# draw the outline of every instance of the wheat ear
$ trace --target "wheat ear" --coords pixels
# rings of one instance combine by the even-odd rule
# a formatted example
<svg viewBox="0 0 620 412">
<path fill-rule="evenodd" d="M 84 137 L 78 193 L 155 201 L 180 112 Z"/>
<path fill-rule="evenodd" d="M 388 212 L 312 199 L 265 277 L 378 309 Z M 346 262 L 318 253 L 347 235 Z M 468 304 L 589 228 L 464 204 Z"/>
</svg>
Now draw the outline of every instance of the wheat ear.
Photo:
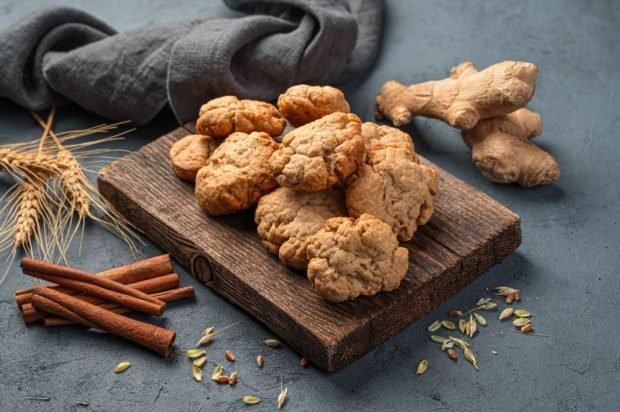
<svg viewBox="0 0 620 412">
<path fill-rule="evenodd" d="M 12 236 L 13 242 L 13 246 L 16 250 L 21 247 L 29 254 L 32 255 L 32 239 L 37 237 L 39 233 L 39 226 L 44 207 L 44 202 L 46 187 L 39 182 L 28 180 L 24 180 L 21 185 L 18 196 L 19 202 L 17 210 L 15 223 Z"/>
<path fill-rule="evenodd" d="M 77 160 L 69 150 L 60 150 L 58 153 L 58 162 L 62 164 L 66 167 L 60 176 L 62 190 L 69 204 L 71 211 L 75 211 L 81 218 L 85 218 L 90 215 L 91 207 L 91 200 L 88 189 L 89 184 L 81 166 Z"/>
</svg>

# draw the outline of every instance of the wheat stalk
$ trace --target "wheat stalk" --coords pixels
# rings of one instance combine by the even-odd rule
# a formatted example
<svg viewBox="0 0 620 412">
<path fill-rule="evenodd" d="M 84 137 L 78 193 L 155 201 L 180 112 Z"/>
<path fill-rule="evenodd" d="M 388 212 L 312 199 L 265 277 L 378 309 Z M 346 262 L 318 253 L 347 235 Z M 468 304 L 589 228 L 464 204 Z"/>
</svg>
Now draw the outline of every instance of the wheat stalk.
<svg viewBox="0 0 620 412">
<path fill-rule="evenodd" d="M 80 243 L 87 219 L 100 224 L 127 243 L 133 254 L 137 253 L 135 242 L 140 242 L 140 238 L 123 216 L 102 198 L 86 176 L 89 171 L 82 166 L 79 159 L 84 158 L 105 160 L 113 150 L 93 147 L 102 143 L 118 140 L 130 130 L 84 142 L 76 142 L 76 139 L 90 135 L 110 132 L 126 122 L 109 125 L 99 125 L 87 129 L 55 134 L 52 129 L 55 112 L 52 108 L 46 122 L 35 113 L 31 113 L 44 131 L 39 139 L 17 144 L 0 145 L 0 172 L 5 172 L 17 182 L 0 197 L 0 251 L 12 249 L 6 272 L 0 279 L 2 284 L 20 248 L 28 255 L 34 256 L 35 250 L 41 259 L 50 260 L 55 259 L 66 260 L 66 254 L 73 240 L 81 228 Z"/>
</svg>

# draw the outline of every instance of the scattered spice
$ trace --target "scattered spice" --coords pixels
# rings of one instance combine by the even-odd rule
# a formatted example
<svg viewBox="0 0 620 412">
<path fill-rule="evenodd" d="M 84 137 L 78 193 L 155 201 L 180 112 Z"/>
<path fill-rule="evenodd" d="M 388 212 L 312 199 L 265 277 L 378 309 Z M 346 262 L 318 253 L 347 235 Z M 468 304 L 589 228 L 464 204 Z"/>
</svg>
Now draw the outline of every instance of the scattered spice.
<svg viewBox="0 0 620 412">
<path fill-rule="evenodd" d="M 514 313 L 514 309 L 512 308 L 506 308 L 500 312 L 498 319 L 501 320 L 506 319 L 512 317 Z"/>
<path fill-rule="evenodd" d="M 520 328 L 521 332 L 524 333 L 531 333 L 533 330 L 533 324 L 529 323 Z"/>
<path fill-rule="evenodd" d="M 456 328 L 455 324 L 452 321 L 448 320 L 442 320 L 441 323 L 441 325 L 445 328 L 449 330 L 455 330 Z"/>
<path fill-rule="evenodd" d="M 453 360 L 457 360 L 457 353 L 453 349 L 449 349 L 447 352 L 447 354 L 449 357 L 449 358 Z"/>
<path fill-rule="evenodd" d="M 454 342 L 450 339 L 449 339 L 442 343 L 441 350 L 444 351 L 448 349 L 450 349 L 454 347 Z"/>
<path fill-rule="evenodd" d="M 428 332 L 434 332 L 440 329 L 442 325 L 440 321 L 434 321 L 427 329 Z"/>
<path fill-rule="evenodd" d="M 486 310 L 490 310 L 496 308 L 498 304 L 495 302 L 491 301 L 478 306 L 480 308 L 478 309 Z"/>
<path fill-rule="evenodd" d="M 443 337 L 439 335 L 431 335 L 431 340 L 438 343 L 443 343 L 449 340 L 448 339 L 448 338 Z"/>
<path fill-rule="evenodd" d="M 131 365 L 132 364 L 128 361 L 125 361 L 120 363 L 114 368 L 114 372 L 117 373 L 121 373 L 127 370 Z"/>
<path fill-rule="evenodd" d="M 418 365 L 417 370 L 416 372 L 418 376 L 424 374 L 428 367 L 428 362 L 426 359 L 423 359 L 423 361 L 422 359 Z"/>
<path fill-rule="evenodd" d="M 467 327 L 466 328 L 468 335 L 471 339 L 473 337 L 477 330 L 477 323 L 475 319 L 471 314 L 469 320 Z"/>
<path fill-rule="evenodd" d="M 221 366 L 220 365 L 216 365 L 211 375 L 211 380 L 212 380 L 216 381 L 222 374 L 223 371 Z"/>
<path fill-rule="evenodd" d="M 202 368 L 208 359 L 207 355 L 202 357 L 197 359 L 196 358 L 193 362 L 193 366 L 195 366 L 199 368 Z"/>
<path fill-rule="evenodd" d="M 199 366 L 193 365 L 192 369 L 192 373 L 194 378 L 196 381 L 201 382 L 202 380 L 202 370 Z"/>
<path fill-rule="evenodd" d="M 459 324 L 459 330 L 462 332 L 460 333 L 466 334 L 467 321 L 464 319 L 462 317 L 459 321 L 458 326 Z"/>
<path fill-rule="evenodd" d="M 214 333 L 214 329 L 216 328 L 213 327 L 209 327 L 203 332 L 203 336 L 207 335 L 212 334 Z"/>
<path fill-rule="evenodd" d="M 458 318 L 462 316 L 463 314 L 463 312 L 459 310 L 452 310 L 448 313 L 448 317 L 449 316 L 453 318 Z"/>
<path fill-rule="evenodd" d="M 520 309 L 518 309 L 514 311 L 514 313 L 517 317 L 524 318 L 531 317 L 531 313 L 526 310 Z"/>
<path fill-rule="evenodd" d="M 477 323 L 482 326 L 486 326 L 487 324 L 487 322 L 485 318 L 480 314 L 476 312 L 474 312 L 473 315 Z"/>
<path fill-rule="evenodd" d="M 285 403 L 288 390 L 288 389 L 286 386 L 285 388 L 281 390 L 280 394 L 278 395 L 277 404 L 278 409 L 281 409 L 284 404 Z"/>
<path fill-rule="evenodd" d="M 235 361 L 235 357 L 233 353 L 234 352 L 229 351 L 225 351 L 225 357 L 228 361 L 233 362 Z"/>
<path fill-rule="evenodd" d="M 476 302 L 476 306 L 480 306 L 490 302 L 492 301 L 492 298 L 481 298 Z"/>
<path fill-rule="evenodd" d="M 527 318 L 517 318 L 512 321 L 513 325 L 517 327 L 522 327 L 528 324 L 531 321 Z"/>
<path fill-rule="evenodd" d="M 264 344 L 272 348 L 277 348 L 281 347 L 281 343 L 279 340 L 273 339 L 268 339 L 263 341 Z"/>
<path fill-rule="evenodd" d="M 186 351 L 187 356 L 190 358 L 197 358 L 205 355 L 206 354 L 205 351 L 198 349 L 190 349 Z"/>
<path fill-rule="evenodd" d="M 210 332 L 212 333 L 205 334 L 198 340 L 197 345 L 197 346 L 201 346 L 205 345 L 210 342 L 211 342 L 214 336 L 214 333 Z"/>
<path fill-rule="evenodd" d="M 264 363 L 264 360 L 262 355 L 258 355 L 256 359 L 257 366 L 260 368 L 262 368 Z"/>
<path fill-rule="evenodd" d="M 469 347 L 469 344 L 465 341 L 463 339 L 455 338 L 451 336 L 450 339 L 459 347 L 463 350 L 468 347 Z"/>
<path fill-rule="evenodd" d="M 229 385 L 234 385 L 236 384 L 238 379 L 238 375 L 237 371 L 234 371 L 230 376 L 228 382 Z"/>
<path fill-rule="evenodd" d="M 247 395 L 242 398 L 242 399 L 244 403 L 249 404 L 257 404 L 261 402 L 261 400 L 259 397 L 252 395 Z"/>
<path fill-rule="evenodd" d="M 230 377 L 222 374 L 218 376 L 214 381 L 219 384 L 228 384 L 230 380 Z"/>
<path fill-rule="evenodd" d="M 478 370 L 477 361 L 474 354 L 469 347 L 465 347 L 463 350 L 464 355 L 467 360 L 474 366 L 476 370 Z"/>
<path fill-rule="evenodd" d="M 309 362 L 308 358 L 304 357 L 301 357 L 300 362 L 300 364 L 302 368 L 306 368 L 309 364 Z"/>
<path fill-rule="evenodd" d="M 493 350 L 490 352 L 494 355 L 497 355 L 499 353 L 497 351 Z"/>
</svg>

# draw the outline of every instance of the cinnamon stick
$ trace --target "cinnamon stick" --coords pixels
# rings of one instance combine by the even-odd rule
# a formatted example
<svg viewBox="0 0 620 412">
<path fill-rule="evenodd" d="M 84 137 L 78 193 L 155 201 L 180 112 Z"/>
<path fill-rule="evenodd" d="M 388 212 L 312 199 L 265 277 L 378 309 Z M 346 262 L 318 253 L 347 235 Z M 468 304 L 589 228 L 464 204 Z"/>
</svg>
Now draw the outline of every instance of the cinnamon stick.
<svg viewBox="0 0 620 412">
<path fill-rule="evenodd" d="M 127 265 L 110 269 L 99 273 L 96 275 L 102 277 L 125 284 L 130 284 L 149 279 L 165 275 L 173 272 L 172 264 L 169 253 L 140 261 Z M 21 306 L 31 301 L 32 295 L 34 288 L 29 288 L 16 291 L 16 303 Z M 64 293 L 75 295 L 77 292 L 55 285 L 48 286 Z"/>
<path fill-rule="evenodd" d="M 166 303 L 137 290 L 130 288 L 126 285 L 104 278 L 99 277 L 80 270 L 30 258 L 23 258 L 21 265 L 23 273 L 32 276 L 84 293 L 96 296 L 148 314 L 159 316 L 165 311 Z M 60 293 L 64 296 L 70 295 Z"/>
<path fill-rule="evenodd" d="M 190 297 L 194 295 L 194 291 L 192 286 L 187 286 L 181 288 L 168 290 L 152 294 L 156 297 L 167 303 Z M 73 325 L 78 323 L 62 317 L 48 316 L 43 319 L 43 325 L 46 327 Z M 109 310 L 118 314 L 123 314 L 131 312 L 133 309 L 110 303 L 104 303 L 97 306 Z"/>
<path fill-rule="evenodd" d="M 175 273 L 141 281 L 127 285 L 129 287 L 143 292 L 149 294 L 153 294 L 167 290 L 176 289 L 179 285 L 179 275 Z M 21 306 L 24 322 L 27 324 L 31 324 L 44 318 L 46 314 L 34 308 L 31 303 L 27 303 Z M 74 295 L 78 298 L 87 302 L 101 306 L 108 301 L 91 295 L 85 295 Z M 57 287 L 55 290 L 60 291 Z"/>
<path fill-rule="evenodd" d="M 34 290 L 32 304 L 38 309 L 71 319 L 76 322 L 121 336 L 140 344 L 166 357 L 170 355 L 172 345 L 176 336 L 176 332 L 126 317 L 81 300 L 73 296 L 65 294 L 49 288 L 37 286 Z"/>
</svg>

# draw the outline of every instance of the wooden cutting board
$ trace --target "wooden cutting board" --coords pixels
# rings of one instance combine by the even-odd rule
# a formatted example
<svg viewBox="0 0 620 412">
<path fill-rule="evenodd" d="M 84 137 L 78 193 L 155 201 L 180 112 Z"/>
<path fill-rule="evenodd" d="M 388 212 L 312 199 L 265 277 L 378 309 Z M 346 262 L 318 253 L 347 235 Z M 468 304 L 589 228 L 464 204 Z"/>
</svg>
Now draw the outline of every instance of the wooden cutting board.
<svg viewBox="0 0 620 412">
<path fill-rule="evenodd" d="M 514 212 L 424 159 L 423 163 L 435 167 L 439 174 L 439 194 L 434 197 L 435 211 L 429 223 L 419 229 L 414 240 L 402 245 L 409 249 L 410 268 L 400 287 L 394 291 L 339 304 L 323 301 L 314 292 L 304 274 L 286 268 L 260 245 L 253 219 L 253 210 L 222 217 L 208 217 L 195 203 L 193 185 L 177 180 L 169 165 L 168 153 L 171 144 L 189 133 L 185 128 L 179 128 L 137 151 L 109 165 L 99 173 L 98 181 L 100 193 L 155 243 L 170 253 L 199 280 L 251 314 L 317 366 L 329 371 L 342 368 L 398 333 L 456 293 L 475 278 L 515 250 L 521 242 L 520 218 Z"/>
</svg>

